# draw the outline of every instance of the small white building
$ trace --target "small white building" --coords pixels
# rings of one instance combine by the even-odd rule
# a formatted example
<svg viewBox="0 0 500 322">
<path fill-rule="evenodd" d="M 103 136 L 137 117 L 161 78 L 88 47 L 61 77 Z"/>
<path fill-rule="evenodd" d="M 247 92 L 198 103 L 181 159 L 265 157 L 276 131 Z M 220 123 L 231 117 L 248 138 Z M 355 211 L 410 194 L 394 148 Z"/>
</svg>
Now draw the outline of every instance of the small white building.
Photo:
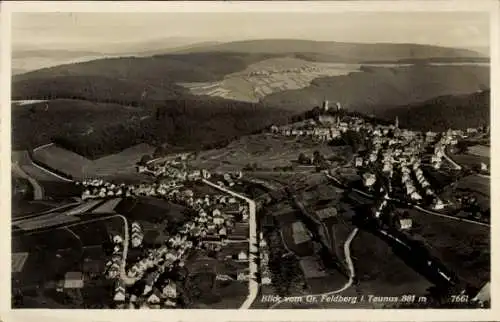
<svg viewBox="0 0 500 322">
<path fill-rule="evenodd" d="M 247 261 L 248 259 L 248 257 L 246 253 L 243 250 L 239 252 L 238 256 L 238 260 L 241 261 Z"/>
</svg>

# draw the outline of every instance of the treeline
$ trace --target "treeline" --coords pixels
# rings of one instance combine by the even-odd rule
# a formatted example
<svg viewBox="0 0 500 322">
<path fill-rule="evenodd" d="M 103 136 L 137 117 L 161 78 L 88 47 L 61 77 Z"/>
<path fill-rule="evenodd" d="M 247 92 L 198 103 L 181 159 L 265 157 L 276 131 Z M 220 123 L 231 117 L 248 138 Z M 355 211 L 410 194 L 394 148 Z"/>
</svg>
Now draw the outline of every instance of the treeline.
<svg viewBox="0 0 500 322">
<path fill-rule="evenodd" d="M 163 82 L 157 85 L 152 85 L 148 82 L 144 82 L 127 79 L 118 79 L 102 76 L 67 76 L 62 75 L 44 78 L 26 79 L 13 82 L 12 89 L 12 100 L 21 100 L 38 99 L 43 100 L 66 99 L 85 100 L 94 102 L 109 103 L 114 103 L 127 106 L 145 106 L 150 105 L 159 100 L 174 99 L 180 97 L 190 97 L 188 91 L 172 82 Z"/>
<path fill-rule="evenodd" d="M 269 267 L 272 277 L 272 285 L 276 294 L 283 297 L 299 293 L 306 287 L 305 277 L 300 266 L 298 258 L 287 250 L 285 248 L 279 232 L 279 228 L 269 228 L 265 230 L 264 235 L 269 244 L 270 251 L 269 258 Z"/>
<path fill-rule="evenodd" d="M 118 152 L 135 144 L 146 143 L 156 146 L 160 146 L 166 143 L 173 148 L 191 150 L 200 150 L 221 147 L 242 136 L 259 132 L 274 124 L 280 125 L 289 122 L 291 114 L 280 110 L 265 107 L 255 104 L 225 100 L 170 100 L 162 102 L 155 102 L 156 107 L 147 109 L 147 115 L 100 128 L 86 135 L 76 135 L 72 133 L 61 133 L 51 138 L 54 142 L 69 150 L 89 158 L 94 159 Z"/>
</svg>

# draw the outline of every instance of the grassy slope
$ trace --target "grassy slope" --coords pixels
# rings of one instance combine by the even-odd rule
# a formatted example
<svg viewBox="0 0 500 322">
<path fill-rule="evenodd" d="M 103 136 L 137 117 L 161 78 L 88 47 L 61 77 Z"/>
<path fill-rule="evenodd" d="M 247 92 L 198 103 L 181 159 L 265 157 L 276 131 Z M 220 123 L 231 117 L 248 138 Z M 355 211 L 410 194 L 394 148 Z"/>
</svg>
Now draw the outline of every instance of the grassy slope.
<svg viewBox="0 0 500 322">
<path fill-rule="evenodd" d="M 297 90 L 291 90 L 268 95 L 261 102 L 294 110 L 309 109 L 327 99 L 340 102 L 346 107 L 352 110 L 378 114 L 386 107 L 408 104 L 427 100 L 431 98 L 443 95 L 470 93 L 489 86 L 489 68 L 476 66 L 426 66 L 416 65 L 411 67 L 389 68 L 364 68 L 365 71 L 342 76 L 319 78 L 313 81 L 309 87 Z M 372 106 L 378 106 L 374 112 Z"/>
<path fill-rule="evenodd" d="M 418 104 L 414 104 L 390 109 L 384 112 L 382 116 L 392 120 L 397 116 L 401 125 L 405 127 L 417 129 L 445 130 L 449 128 L 461 128 L 474 127 L 489 124 L 490 118 L 490 90 L 482 92 L 467 95 L 451 96 L 442 96 Z"/>
</svg>

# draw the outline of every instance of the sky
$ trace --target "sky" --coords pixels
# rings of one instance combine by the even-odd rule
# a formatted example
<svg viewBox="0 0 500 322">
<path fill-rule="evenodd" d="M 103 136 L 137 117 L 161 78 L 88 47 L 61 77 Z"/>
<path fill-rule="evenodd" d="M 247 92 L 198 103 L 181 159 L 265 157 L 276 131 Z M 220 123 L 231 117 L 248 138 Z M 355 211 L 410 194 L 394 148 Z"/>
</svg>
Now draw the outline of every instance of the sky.
<svg viewBox="0 0 500 322">
<path fill-rule="evenodd" d="M 380 42 L 415 43 L 464 48 L 489 47 L 489 17 L 487 13 L 477 12 L 404 12 L 294 13 L 244 12 L 210 13 L 92 13 L 51 13 L 12 13 L 12 43 L 14 51 L 21 49 L 58 49 L 100 51 L 127 44 L 142 43 L 148 41 L 164 41 L 166 46 L 180 46 L 190 43 L 206 41 L 217 41 L 224 42 L 250 39 L 291 38 L 324 41 L 358 42 L 369 43 Z"/>
</svg>

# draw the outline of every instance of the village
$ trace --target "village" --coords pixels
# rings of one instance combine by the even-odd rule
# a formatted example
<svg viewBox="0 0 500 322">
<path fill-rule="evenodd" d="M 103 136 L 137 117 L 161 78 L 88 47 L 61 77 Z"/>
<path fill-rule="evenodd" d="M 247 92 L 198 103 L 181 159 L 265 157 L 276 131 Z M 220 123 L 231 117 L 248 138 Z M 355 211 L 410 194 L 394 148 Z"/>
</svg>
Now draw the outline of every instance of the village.
<svg viewBox="0 0 500 322">
<path fill-rule="evenodd" d="M 152 197 L 161 199 L 185 206 L 195 214 L 192 218 L 188 218 L 175 235 L 169 237 L 163 246 L 155 248 L 143 248 L 143 235 L 140 223 L 132 222 L 129 247 L 133 249 L 140 249 L 143 255 L 134 263 L 126 262 L 126 276 L 121 276 L 120 263 L 124 250 L 125 236 L 115 235 L 113 239 L 116 245 L 111 259 L 107 264 L 106 276 L 116 281 L 115 294 L 113 299 L 119 308 L 146 308 L 175 307 L 178 302 L 178 295 L 176 291 L 176 281 L 165 277 L 185 267 L 191 274 L 199 265 L 204 270 L 212 269 L 216 272 L 215 281 L 229 281 L 237 283 L 246 283 L 256 276 L 250 276 L 249 267 L 249 212 L 248 205 L 235 197 L 221 194 L 195 195 L 192 189 L 187 188 L 185 184 L 199 183 L 203 179 L 211 179 L 211 174 L 205 170 L 187 170 L 186 159 L 146 165 L 138 165 L 138 172 L 151 174 L 157 182 L 149 184 L 128 185 L 105 182 L 101 179 L 86 180 L 80 183 L 84 188 L 82 200 L 120 197 L 129 198 Z M 266 242 L 261 236 L 259 244 L 260 270 L 259 282 L 265 285 L 272 283 L 267 265 L 269 251 Z M 241 172 L 232 176 L 228 173 L 216 183 L 220 186 L 233 186 L 242 176 Z M 133 293 L 125 292 L 134 285 L 142 283 L 143 287 L 135 288 Z"/>
<path fill-rule="evenodd" d="M 345 145 L 345 138 L 349 139 L 354 137 L 354 154 L 351 161 L 343 166 L 355 168 L 362 184 L 361 189 L 365 192 L 375 196 L 379 200 L 377 207 L 373 209 L 373 216 L 378 219 L 390 214 L 385 209 L 390 200 L 397 200 L 412 205 L 416 205 L 436 211 L 446 211 L 446 207 L 453 206 L 453 202 L 442 200 L 426 176 L 422 166 L 429 167 L 436 171 L 459 171 L 463 168 L 450 158 L 446 151 L 453 150 L 459 141 L 489 131 L 488 129 L 472 128 L 465 130 L 457 130 L 449 129 L 442 133 L 430 131 L 423 132 L 400 128 L 398 118 L 391 124 L 372 123 L 360 117 L 347 113 L 338 102 L 331 109 L 328 101 L 324 101 L 320 110 L 314 118 L 280 127 L 272 126 L 269 131 L 275 135 L 289 137 L 306 138 L 327 144 L 331 144 L 339 141 Z M 412 219 L 405 216 L 398 219 L 398 228 L 403 229 L 410 229 L 412 225 Z M 299 154 L 299 163 L 318 164 L 318 156 L 305 157 Z M 483 162 L 479 162 L 475 167 L 482 175 L 489 175 L 489 166 Z M 328 167 L 327 172 L 336 178 L 340 177 L 338 167 Z"/>
</svg>

